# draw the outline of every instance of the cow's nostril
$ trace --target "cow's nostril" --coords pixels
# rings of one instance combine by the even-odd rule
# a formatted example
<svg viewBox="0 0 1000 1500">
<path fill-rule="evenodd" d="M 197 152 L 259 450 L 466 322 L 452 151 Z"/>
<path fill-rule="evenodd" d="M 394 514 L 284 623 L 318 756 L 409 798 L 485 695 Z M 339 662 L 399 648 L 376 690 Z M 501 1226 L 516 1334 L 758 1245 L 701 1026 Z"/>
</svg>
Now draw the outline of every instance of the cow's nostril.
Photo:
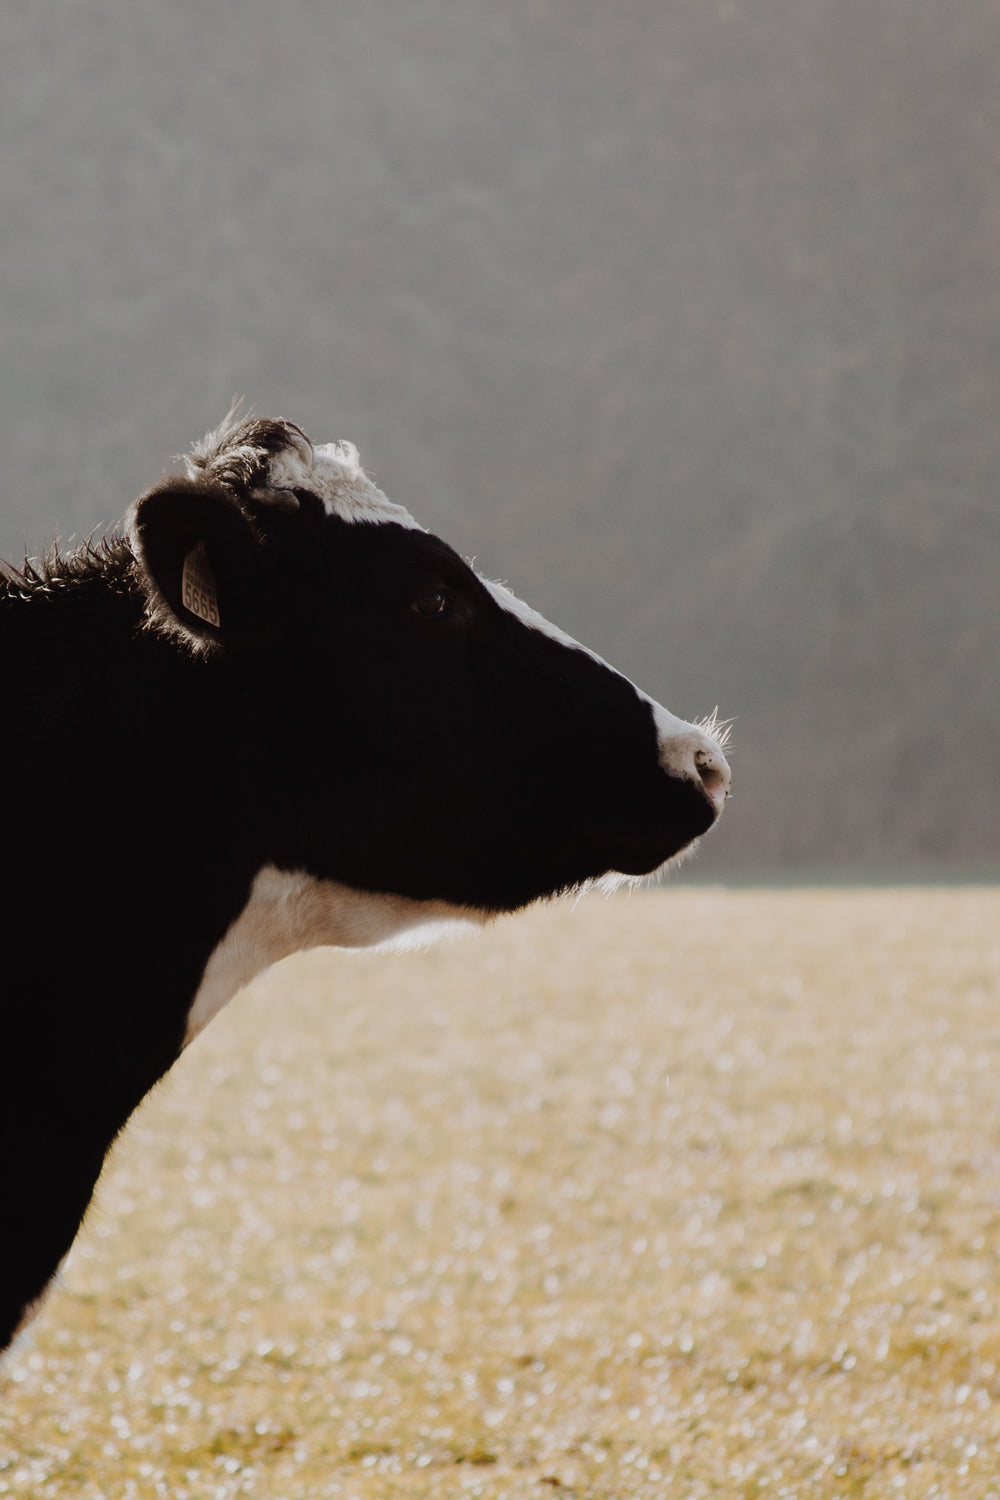
<svg viewBox="0 0 1000 1500">
<path fill-rule="evenodd" d="M 700 748 L 695 755 L 695 768 L 706 790 L 714 800 L 727 800 L 732 794 L 732 778 L 727 762 L 713 751 L 707 748 Z"/>
<path fill-rule="evenodd" d="M 660 764 L 669 775 L 699 783 L 718 814 L 731 794 L 732 778 L 728 762 L 721 747 L 697 725 L 685 726 L 686 732 L 665 734 L 660 740 Z"/>
</svg>

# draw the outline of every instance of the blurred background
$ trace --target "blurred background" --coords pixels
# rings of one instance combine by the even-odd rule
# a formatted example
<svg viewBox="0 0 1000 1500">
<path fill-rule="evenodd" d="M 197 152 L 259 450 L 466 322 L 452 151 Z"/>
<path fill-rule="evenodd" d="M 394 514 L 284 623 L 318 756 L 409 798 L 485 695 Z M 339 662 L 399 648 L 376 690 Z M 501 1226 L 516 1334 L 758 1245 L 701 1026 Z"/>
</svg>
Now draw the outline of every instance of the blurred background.
<svg viewBox="0 0 1000 1500">
<path fill-rule="evenodd" d="M 281 0 L 38 0 L 0 12 L 2 553 L 16 558 L 109 523 L 242 393 L 258 412 L 291 417 L 318 441 L 349 436 L 387 494 L 687 718 L 713 709 L 735 717 L 737 798 L 693 870 L 699 878 L 988 878 L 1000 873 L 1000 14 L 994 0 L 513 0 Z"/>
</svg>

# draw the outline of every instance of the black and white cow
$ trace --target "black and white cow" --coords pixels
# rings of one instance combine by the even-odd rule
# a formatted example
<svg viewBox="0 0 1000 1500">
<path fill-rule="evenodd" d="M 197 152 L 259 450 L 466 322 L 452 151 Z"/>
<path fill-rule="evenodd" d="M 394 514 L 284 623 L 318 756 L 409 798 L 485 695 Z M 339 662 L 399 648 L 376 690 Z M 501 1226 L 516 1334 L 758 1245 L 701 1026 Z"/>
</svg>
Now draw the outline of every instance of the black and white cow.
<svg viewBox="0 0 1000 1500">
<path fill-rule="evenodd" d="M 646 876 L 691 847 L 720 815 L 731 781 L 714 723 L 699 727 L 676 718 L 500 586 L 485 580 L 373 485 L 350 444 L 315 446 L 291 423 L 233 415 L 191 451 L 185 476 L 168 477 L 133 504 L 120 537 L 0 576 L 5 877 L 0 1108 L 0 1348 L 29 1317 L 78 1230 L 110 1144 L 138 1103 L 208 1020 L 256 973 L 287 954 L 316 945 L 377 946 L 450 922 L 478 922 L 588 882 Z"/>
</svg>

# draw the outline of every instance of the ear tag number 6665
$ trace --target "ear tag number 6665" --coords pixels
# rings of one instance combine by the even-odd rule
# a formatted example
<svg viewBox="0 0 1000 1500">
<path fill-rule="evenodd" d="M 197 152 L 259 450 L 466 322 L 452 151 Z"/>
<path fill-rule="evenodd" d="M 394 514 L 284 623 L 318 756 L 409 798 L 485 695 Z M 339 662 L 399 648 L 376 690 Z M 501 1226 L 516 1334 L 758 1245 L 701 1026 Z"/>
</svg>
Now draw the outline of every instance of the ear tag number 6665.
<svg viewBox="0 0 1000 1500">
<path fill-rule="evenodd" d="M 182 595 L 184 607 L 193 615 L 216 627 L 220 626 L 216 583 L 206 553 L 204 541 L 197 544 L 185 558 L 182 575 Z"/>
</svg>

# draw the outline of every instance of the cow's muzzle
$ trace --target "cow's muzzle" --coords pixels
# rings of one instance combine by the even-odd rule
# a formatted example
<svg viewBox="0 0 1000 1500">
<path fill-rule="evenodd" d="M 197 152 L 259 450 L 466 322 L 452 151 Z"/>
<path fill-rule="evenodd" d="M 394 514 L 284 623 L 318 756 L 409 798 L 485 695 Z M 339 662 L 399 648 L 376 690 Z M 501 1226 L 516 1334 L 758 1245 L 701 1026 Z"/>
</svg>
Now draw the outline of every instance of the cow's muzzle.
<svg viewBox="0 0 1000 1500">
<path fill-rule="evenodd" d="M 700 786 L 718 816 L 732 793 L 732 775 L 728 762 L 718 741 L 712 734 L 698 726 L 675 720 L 666 725 L 660 720 L 659 761 L 662 768 L 667 774 Z"/>
</svg>

